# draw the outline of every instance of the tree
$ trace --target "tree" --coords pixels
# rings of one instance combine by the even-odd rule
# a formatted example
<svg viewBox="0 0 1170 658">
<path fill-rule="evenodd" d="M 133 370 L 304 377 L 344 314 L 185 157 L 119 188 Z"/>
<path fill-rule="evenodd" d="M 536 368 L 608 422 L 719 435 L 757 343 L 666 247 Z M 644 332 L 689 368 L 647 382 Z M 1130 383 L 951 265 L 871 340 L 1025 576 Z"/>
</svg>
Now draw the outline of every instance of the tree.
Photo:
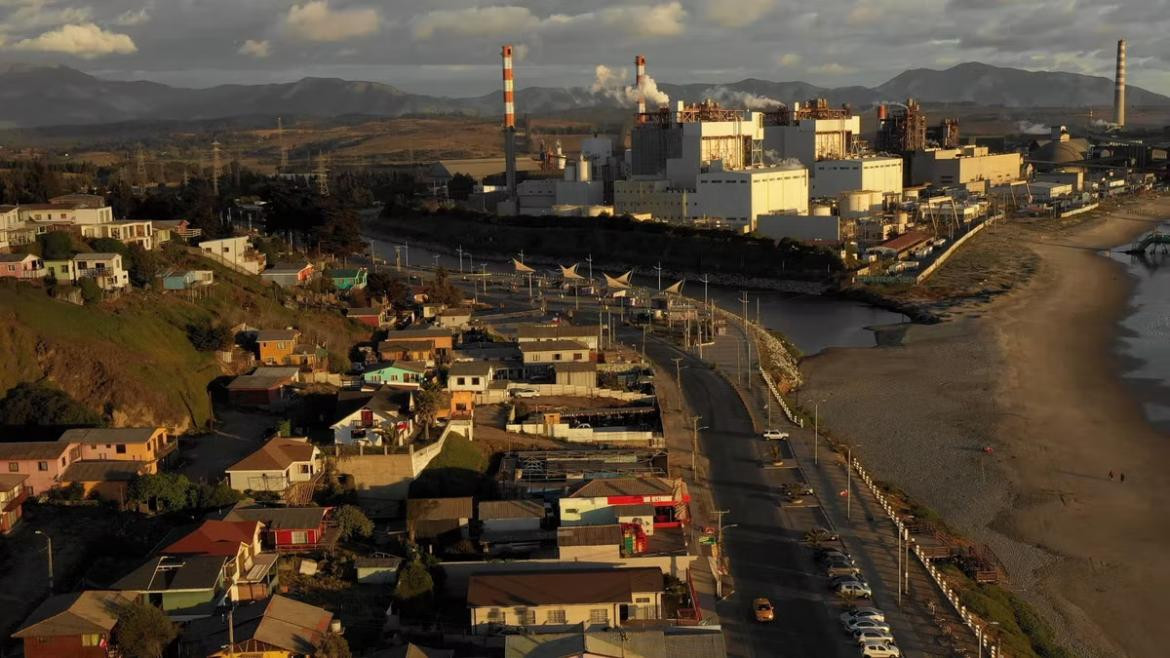
<svg viewBox="0 0 1170 658">
<path fill-rule="evenodd" d="M 83 301 L 88 304 L 96 303 L 102 299 L 103 293 L 102 289 L 93 278 L 87 277 L 78 280 L 78 286 L 80 289 Z"/>
<path fill-rule="evenodd" d="M 131 245 L 125 256 L 126 264 L 130 280 L 133 285 L 140 288 L 146 287 L 152 283 L 158 275 L 161 267 L 158 257 L 155 253 L 144 249 L 139 245 Z"/>
<path fill-rule="evenodd" d="M 125 606 L 119 611 L 117 623 L 113 630 L 114 642 L 125 657 L 132 658 L 160 658 L 167 647 L 174 641 L 178 634 L 176 626 L 161 609 L 147 603 L 135 602 Z"/>
<path fill-rule="evenodd" d="M 230 328 L 213 324 L 208 318 L 201 321 L 189 323 L 186 328 L 187 338 L 195 349 L 202 352 L 210 352 L 222 349 L 228 346 L 232 338 Z"/>
<path fill-rule="evenodd" d="M 242 495 L 223 482 L 215 485 L 205 484 L 194 485 L 188 490 L 189 506 L 199 509 L 217 509 L 231 505 L 241 500 Z"/>
<path fill-rule="evenodd" d="M 130 483 L 127 490 L 127 499 L 132 502 L 144 505 L 161 512 L 166 512 L 184 509 L 190 506 L 191 498 L 190 494 L 191 484 L 186 475 L 171 473 L 159 473 L 136 476 Z"/>
<path fill-rule="evenodd" d="M 94 252 L 103 253 L 116 253 L 121 255 L 125 258 L 129 253 L 129 247 L 124 243 L 119 240 L 112 238 L 98 238 L 90 241 L 90 246 Z"/>
<path fill-rule="evenodd" d="M 434 595 L 434 581 L 428 567 L 416 556 L 400 570 L 395 588 L 394 597 L 404 615 L 414 617 L 426 616 L 431 612 Z"/>
<path fill-rule="evenodd" d="M 314 654 L 314 658 L 352 658 L 352 653 L 345 638 L 332 632 L 325 635 L 321 645 Z"/>
<path fill-rule="evenodd" d="M 405 299 L 407 292 L 407 287 L 401 278 L 392 274 L 380 271 L 374 271 L 369 273 L 367 280 L 367 291 L 371 296 L 382 297 L 393 303 L 400 302 Z"/>
<path fill-rule="evenodd" d="M 339 531 L 340 540 L 346 541 L 355 536 L 368 538 L 373 534 L 374 526 L 372 521 L 356 505 L 342 505 L 333 516 Z"/>
<path fill-rule="evenodd" d="M 456 173 L 449 181 L 447 185 L 448 196 L 452 199 L 461 200 L 466 200 L 474 190 L 476 182 L 471 176 L 463 173 Z"/>
<path fill-rule="evenodd" d="M 7 391 L 4 397 L 0 399 L 0 425 L 27 426 L 102 425 L 102 419 L 100 415 L 75 400 L 66 392 L 41 383 L 22 382 Z"/>
<path fill-rule="evenodd" d="M 437 416 L 441 400 L 441 394 L 435 387 L 433 383 L 429 383 L 418 390 L 415 396 L 415 416 L 423 422 L 424 436 L 429 441 L 430 428 Z"/>
<path fill-rule="evenodd" d="M 71 258 L 75 252 L 73 248 L 73 241 L 72 237 L 68 232 L 62 231 L 52 231 L 36 237 L 37 241 L 40 245 L 42 257 L 47 260 L 63 260 Z"/>
</svg>

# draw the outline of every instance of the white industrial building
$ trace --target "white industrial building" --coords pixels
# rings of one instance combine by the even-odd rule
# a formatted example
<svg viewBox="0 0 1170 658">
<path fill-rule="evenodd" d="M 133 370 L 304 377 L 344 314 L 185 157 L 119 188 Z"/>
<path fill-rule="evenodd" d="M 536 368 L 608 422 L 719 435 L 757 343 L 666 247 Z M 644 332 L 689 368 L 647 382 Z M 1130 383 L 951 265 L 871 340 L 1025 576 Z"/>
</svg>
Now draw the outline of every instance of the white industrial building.
<svg viewBox="0 0 1170 658">
<path fill-rule="evenodd" d="M 1043 203 L 1047 203 L 1062 198 L 1071 196 L 1074 192 L 1073 184 L 1067 183 L 1044 181 L 1036 181 L 1029 184 L 1029 191 L 1032 197 L 1036 202 Z"/>
<path fill-rule="evenodd" d="M 645 180 L 618 180 L 614 182 L 614 209 L 616 214 L 637 217 L 648 216 L 656 220 L 671 223 L 684 223 L 690 219 L 690 200 L 693 194 L 684 189 L 675 189 L 670 187 L 669 182 L 663 179 Z"/>
<path fill-rule="evenodd" d="M 737 170 L 724 170 L 718 162 L 697 177 L 697 190 L 691 216 L 699 220 L 718 220 L 721 225 L 749 232 L 756 228 L 756 219 L 761 214 L 778 212 L 795 215 L 807 214 L 809 194 L 808 170 L 802 167 L 765 167 Z"/>
<path fill-rule="evenodd" d="M 1019 180 L 1021 176 L 1022 157 L 1019 153 L 991 154 L 986 146 L 965 146 L 957 149 L 928 149 L 914 153 L 911 163 L 911 177 L 914 184 L 931 184 L 942 187 L 963 186 L 978 182 L 991 186 Z"/>
<path fill-rule="evenodd" d="M 860 132 L 860 117 L 856 115 L 829 118 L 794 118 L 785 125 L 771 125 L 764 127 L 764 150 L 777 154 L 781 159 L 796 159 L 807 167 L 812 167 L 819 160 L 825 160 L 846 158 L 851 153 L 854 139 Z"/>
<path fill-rule="evenodd" d="M 888 194 L 901 195 L 903 188 L 903 160 L 899 157 L 868 157 L 864 158 L 818 160 L 812 165 L 812 197 L 817 198 L 826 198 L 835 197 L 841 193 L 857 190 L 870 190 Z"/>
<path fill-rule="evenodd" d="M 600 180 L 594 180 L 591 175 L 592 169 L 591 160 L 583 153 L 576 159 L 568 162 L 564 171 L 563 180 L 555 181 L 555 206 L 601 206 L 604 202 L 604 183 Z"/>
</svg>

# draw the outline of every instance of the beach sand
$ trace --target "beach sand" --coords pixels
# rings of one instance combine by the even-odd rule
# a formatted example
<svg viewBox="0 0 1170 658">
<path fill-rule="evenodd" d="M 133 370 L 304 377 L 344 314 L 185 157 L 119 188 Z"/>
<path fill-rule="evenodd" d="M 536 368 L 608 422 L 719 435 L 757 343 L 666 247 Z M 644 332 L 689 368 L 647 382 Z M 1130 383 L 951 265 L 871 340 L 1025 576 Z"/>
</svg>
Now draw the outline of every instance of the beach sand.
<svg viewBox="0 0 1170 658">
<path fill-rule="evenodd" d="M 808 382 L 800 396 L 804 407 L 819 399 L 824 424 L 835 434 L 858 445 L 855 450 L 880 478 L 890 481 L 944 516 L 947 522 L 992 549 L 1008 571 L 1011 588 L 1025 597 L 1052 623 L 1061 641 L 1080 655 L 1165 656 L 1165 642 L 1155 630 L 1170 613 L 1170 570 L 1162 566 L 1170 543 L 1170 525 L 1159 506 L 1170 499 L 1170 480 L 1163 471 L 1170 462 L 1170 438 L 1152 429 L 1120 376 L 1114 345 L 1133 282 L 1120 265 L 1096 253 L 1127 242 L 1170 215 L 1170 201 L 1159 199 L 1084 221 L 1073 228 L 1048 230 L 1010 225 L 995 228 L 996 239 L 1017 238 L 1037 255 L 1032 279 L 987 304 L 954 308 L 947 323 L 909 327 L 899 347 L 830 350 L 802 362 Z M 1127 475 L 1124 483 L 1108 478 L 1109 470 Z"/>
</svg>

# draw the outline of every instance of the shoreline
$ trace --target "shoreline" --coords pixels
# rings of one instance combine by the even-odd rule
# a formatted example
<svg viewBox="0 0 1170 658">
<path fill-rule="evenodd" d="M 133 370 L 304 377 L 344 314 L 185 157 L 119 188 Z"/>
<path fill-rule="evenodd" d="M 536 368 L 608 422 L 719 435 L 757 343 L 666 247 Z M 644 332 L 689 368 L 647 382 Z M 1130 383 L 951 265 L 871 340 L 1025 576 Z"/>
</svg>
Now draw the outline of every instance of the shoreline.
<svg viewBox="0 0 1170 658">
<path fill-rule="evenodd" d="M 1024 596 L 1056 628 L 1062 642 L 1081 655 L 1159 655 L 1159 645 L 1146 630 L 1170 609 L 1162 594 L 1170 580 L 1157 566 L 1170 542 L 1170 528 L 1158 523 L 1158 507 L 1170 490 L 1156 468 L 1170 459 L 1170 442 L 1150 424 L 1123 376 L 1116 340 L 1136 282 L 1117 262 L 1098 253 L 1124 244 L 1170 216 L 1170 199 L 1155 199 L 1116 209 L 1063 231 L 1015 233 L 1038 255 L 1040 266 L 1032 278 L 1012 292 L 942 324 L 909 326 L 899 347 L 830 350 L 805 360 L 806 394 L 822 398 L 826 425 L 843 437 L 860 440 L 858 450 L 874 472 L 895 483 L 976 541 L 989 546 L 1008 569 L 1011 588 Z M 1125 485 L 1107 478 L 1110 469 L 1130 475 Z M 1153 216 L 1134 213 L 1136 204 L 1158 208 Z M 981 452 L 984 445 L 996 449 L 992 457 Z"/>
</svg>

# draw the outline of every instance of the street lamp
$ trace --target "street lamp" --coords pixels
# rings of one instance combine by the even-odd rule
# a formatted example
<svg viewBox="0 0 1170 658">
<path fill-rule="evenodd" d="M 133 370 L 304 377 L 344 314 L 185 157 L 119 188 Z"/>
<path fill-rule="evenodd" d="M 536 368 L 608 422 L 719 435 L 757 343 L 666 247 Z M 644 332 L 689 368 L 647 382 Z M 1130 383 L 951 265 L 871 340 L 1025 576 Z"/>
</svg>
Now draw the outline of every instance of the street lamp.
<svg viewBox="0 0 1170 658">
<path fill-rule="evenodd" d="M 50 593 L 52 593 L 54 586 L 54 577 L 53 560 L 52 541 L 51 536 L 41 530 L 34 530 L 35 534 L 44 536 L 47 542 L 48 570 L 48 585 Z"/>
<path fill-rule="evenodd" d="M 699 428 L 698 423 L 702 417 L 700 416 L 694 416 L 692 419 L 693 428 L 692 443 L 692 474 L 696 483 L 698 482 L 697 469 L 698 435 L 699 432 L 710 428 L 706 426 Z"/>
<path fill-rule="evenodd" d="M 814 465 L 819 465 L 819 458 L 818 454 L 819 450 L 819 404 L 827 400 L 816 400 L 814 403 Z"/>
<path fill-rule="evenodd" d="M 848 445 L 847 482 L 847 487 L 846 492 L 847 496 L 847 519 L 851 521 L 851 516 L 852 486 L 851 482 L 852 478 L 852 451 L 853 445 Z"/>
</svg>

